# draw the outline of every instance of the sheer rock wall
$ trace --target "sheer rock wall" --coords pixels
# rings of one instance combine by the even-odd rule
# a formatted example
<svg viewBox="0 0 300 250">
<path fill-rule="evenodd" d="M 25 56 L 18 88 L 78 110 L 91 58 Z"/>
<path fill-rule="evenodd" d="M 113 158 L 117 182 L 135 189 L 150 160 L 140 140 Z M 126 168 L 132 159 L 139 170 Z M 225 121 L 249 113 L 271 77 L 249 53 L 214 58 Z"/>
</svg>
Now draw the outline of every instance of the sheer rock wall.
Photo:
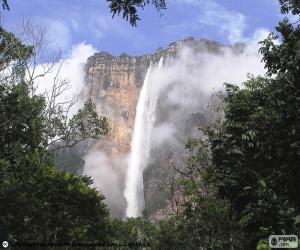
<svg viewBox="0 0 300 250">
<path fill-rule="evenodd" d="M 94 146 L 107 154 L 112 159 L 121 155 L 127 155 L 130 150 L 131 137 L 133 130 L 137 103 L 140 90 L 143 84 L 144 78 L 151 61 L 155 63 L 164 55 L 164 58 L 171 57 L 175 59 L 181 47 L 185 45 L 193 48 L 197 53 L 203 51 L 214 53 L 221 53 L 221 45 L 215 42 L 206 40 L 195 40 L 190 37 L 184 40 L 171 43 L 167 49 L 159 48 L 153 55 L 135 56 L 130 56 L 125 54 L 115 57 L 106 52 L 96 53 L 88 59 L 86 66 L 86 87 L 84 93 L 86 97 L 90 97 L 96 103 L 99 114 L 108 117 L 111 129 L 109 134 L 102 140 L 96 143 Z M 166 207 L 166 194 L 164 190 L 166 179 L 175 174 L 170 164 L 176 155 L 184 160 L 181 156 L 184 152 L 180 149 L 174 151 L 171 147 L 158 150 L 157 155 L 151 165 L 144 173 L 144 182 L 145 202 L 146 208 L 149 212 L 148 216 L 154 220 L 159 220 L 162 209 Z M 195 116 L 191 116 L 191 122 L 187 121 L 187 130 L 191 130 L 197 126 L 194 120 L 200 119 L 205 120 L 199 113 Z M 232 48 L 238 53 L 243 50 L 243 46 L 237 45 Z M 123 176 L 126 169 L 126 163 L 121 166 L 115 166 L 116 170 L 122 168 Z"/>
</svg>

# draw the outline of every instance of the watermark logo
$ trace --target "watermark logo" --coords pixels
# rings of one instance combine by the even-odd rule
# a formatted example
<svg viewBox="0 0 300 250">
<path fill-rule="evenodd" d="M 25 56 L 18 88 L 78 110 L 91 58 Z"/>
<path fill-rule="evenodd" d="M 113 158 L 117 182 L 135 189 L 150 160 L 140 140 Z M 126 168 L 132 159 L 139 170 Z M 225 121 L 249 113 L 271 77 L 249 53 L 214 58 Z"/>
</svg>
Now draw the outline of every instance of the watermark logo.
<svg viewBox="0 0 300 250">
<path fill-rule="evenodd" d="M 270 236 L 269 237 L 269 246 L 272 248 L 298 248 L 298 237 L 295 235 L 272 235 Z"/>
<path fill-rule="evenodd" d="M 8 247 L 8 242 L 7 241 L 3 241 L 2 244 L 3 247 L 6 248 Z"/>
</svg>

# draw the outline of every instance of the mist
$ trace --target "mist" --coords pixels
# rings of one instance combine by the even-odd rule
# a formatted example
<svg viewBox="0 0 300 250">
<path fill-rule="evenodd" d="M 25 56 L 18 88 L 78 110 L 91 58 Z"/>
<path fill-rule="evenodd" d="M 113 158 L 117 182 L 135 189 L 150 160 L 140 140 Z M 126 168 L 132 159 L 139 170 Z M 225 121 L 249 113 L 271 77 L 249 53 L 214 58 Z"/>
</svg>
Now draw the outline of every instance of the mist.
<svg viewBox="0 0 300 250">
<path fill-rule="evenodd" d="M 72 47 L 69 54 L 63 58 L 61 58 L 57 61 L 41 64 L 36 65 L 34 77 L 36 78 L 35 84 L 37 93 L 46 96 L 46 93 L 51 94 L 52 89 L 55 81 L 61 82 L 65 80 L 68 84 L 65 86 L 66 90 L 61 93 L 57 98 L 56 103 L 63 103 L 72 100 L 72 98 L 77 97 L 78 101 L 72 106 L 68 114 L 69 117 L 71 117 L 83 106 L 84 100 L 80 95 L 85 87 L 85 65 L 88 57 L 94 54 L 97 50 L 91 45 L 87 44 L 83 42 Z M 52 64 L 51 69 L 45 73 L 45 69 L 49 68 L 49 64 Z M 44 77 L 37 77 L 41 75 Z"/>
<path fill-rule="evenodd" d="M 126 168 L 126 156 L 121 155 L 112 159 L 103 152 L 93 149 L 84 157 L 85 164 L 83 174 L 86 175 L 91 176 L 94 181 L 94 187 L 102 193 L 105 197 L 105 202 L 110 209 L 111 216 L 122 218 L 124 214 L 124 209 L 126 205 L 125 199 L 123 195 L 125 170 Z"/>
</svg>

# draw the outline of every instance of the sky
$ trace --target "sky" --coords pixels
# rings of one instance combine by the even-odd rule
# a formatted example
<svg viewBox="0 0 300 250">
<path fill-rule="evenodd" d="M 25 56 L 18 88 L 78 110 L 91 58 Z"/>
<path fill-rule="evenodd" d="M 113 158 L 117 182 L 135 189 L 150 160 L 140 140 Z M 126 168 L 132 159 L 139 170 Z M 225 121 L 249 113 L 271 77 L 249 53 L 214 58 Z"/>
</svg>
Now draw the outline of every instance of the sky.
<svg viewBox="0 0 300 250">
<path fill-rule="evenodd" d="M 34 21 L 44 23 L 48 28 L 48 35 L 49 47 L 62 49 L 65 54 L 70 53 L 72 46 L 83 42 L 91 45 L 98 51 L 106 51 L 117 56 L 124 52 L 133 55 L 141 55 L 155 52 L 158 47 L 167 47 L 171 42 L 191 36 L 197 39 L 204 38 L 217 41 L 226 44 L 231 44 L 237 42 L 249 42 L 258 30 L 271 31 L 282 18 L 277 0 L 167 0 L 167 9 L 159 13 L 150 5 L 146 7 L 144 11 L 139 11 L 140 19 L 137 27 L 131 27 L 129 23 L 119 17 L 112 18 L 108 7 L 108 3 L 104 0 L 9 0 L 10 11 L 4 11 L 1 18 L 2 25 L 12 31 L 20 20 L 29 18 Z"/>
</svg>

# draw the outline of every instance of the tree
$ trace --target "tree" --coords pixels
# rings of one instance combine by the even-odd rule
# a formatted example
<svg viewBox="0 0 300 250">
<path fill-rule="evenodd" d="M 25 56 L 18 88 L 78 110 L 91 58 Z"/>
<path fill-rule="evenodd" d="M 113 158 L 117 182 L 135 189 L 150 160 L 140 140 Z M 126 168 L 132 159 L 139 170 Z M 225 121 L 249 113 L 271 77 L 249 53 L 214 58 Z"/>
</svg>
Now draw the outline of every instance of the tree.
<svg viewBox="0 0 300 250">
<path fill-rule="evenodd" d="M 131 249 L 137 245 L 137 243 L 144 246 L 149 246 L 153 249 L 157 249 L 157 244 L 158 232 L 156 226 L 152 224 L 147 220 L 138 216 L 137 218 L 128 218 L 125 222 L 118 219 L 112 219 L 111 224 L 112 229 L 111 240 L 116 245 L 120 244 L 128 247 L 123 249 Z"/>
<path fill-rule="evenodd" d="M 220 126 L 210 129 L 209 140 L 211 145 L 212 163 L 208 172 L 208 181 L 216 186 L 218 197 L 229 200 L 237 219 L 250 241 L 248 247 L 254 248 L 259 240 L 267 237 L 271 234 L 298 234 L 300 229 L 296 219 L 300 212 L 299 194 L 300 190 L 299 180 L 300 176 L 300 92 L 299 78 L 300 74 L 299 66 L 300 62 L 299 51 L 300 27 L 296 24 L 292 24 L 286 18 L 275 28 L 281 36 L 282 43 L 278 44 L 273 43 L 277 36 L 272 34 L 262 42 L 261 52 L 267 69 L 267 77 L 251 77 L 244 85 L 244 89 L 226 83 L 225 112 L 225 119 Z M 290 11 L 294 14 L 299 14 L 299 4 L 295 1 L 281 1 L 281 10 L 285 13 Z"/>
<path fill-rule="evenodd" d="M 6 0 L 2 0 L 2 5 L 3 9 L 5 9 L 9 10 L 9 8 L 8 1 Z"/>
<path fill-rule="evenodd" d="M 296 0 L 279 0 L 281 7 L 281 12 L 284 14 L 286 14 L 290 12 L 294 15 L 300 14 L 300 3 Z"/>
<path fill-rule="evenodd" d="M 97 113 L 95 104 L 89 99 L 84 103 L 84 107 L 79 110 L 70 120 L 67 126 L 63 127 L 62 134 L 56 133 L 57 136 L 60 136 L 59 140 L 63 141 L 63 145 L 61 147 L 72 147 L 78 143 L 84 140 L 89 138 L 94 139 L 100 139 L 109 132 L 108 121 L 104 116 L 99 118 Z M 55 149 L 59 149 L 60 147 L 55 147 Z M 57 121 L 59 122 L 59 118 Z"/>
<path fill-rule="evenodd" d="M 82 177 L 58 171 L 54 167 L 53 161 L 41 144 L 43 140 L 43 116 L 44 102 L 41 96 L 30 97 L 28 87 L 25 83 L 15 84 L 9 92 L 1 91 L 0 105 L 1 109 L 1 134 L 0 183 L 1 203 L 10 205 L 1 206 L 1 226 L 0 235 L 11 242 L 22 243 L 68 243 L 72 242 L 103 243 L 106 239 L 109 229 L 108 212 L 103 202 L 103 196 L 89 186 L 93 183 L 88 177 Z"/>
<path fill-rule="evenodd" d="M 70 100 L 58 100 L 63 95 L 70 89 L 70 84 L 68 80 L 59 77 L 62 62 L 59 55 L 53 57 L 47 58 L 48 63 L 40 63 L 39 58 L 42 53 L 45 46 L 45 27 L 35 27 L 30 21 L 27 20 L 22 23 L 20 30 L 20 35 L 23 41 L 1 28 L 0 31 L 1 40 L 0 69 L 0 75 L 1 85 L 5 86 L 7 91 L 22 82 L 28 85 L 28 95 L 37 98 L 35 82 L 38 78 L 41 78 L 55 69 L 56 73 L 53 79 L 53 84 L 51 90 L 45 93 L 43 100 L 45 106 L 43 109 L 43 140 L 40 144 L 51 153 L 65 147 L 71 147 L 80 142 L 88 138 L 100 139 L 103 136 L 108 133 L 109 127 L 106 117 L 98 117 L 95 105 L 88 99 L 83 107 L 71 118 L 69 112 L 70 108 L 76 103 L 78 99 L 77 95 L 73 96 Z M 36 68 L 38 64 L 43 66 L 42 72 L 37 72 Z M 59 65 L 56 70 L 55 64 Z M 59 147 L 57 143 L 60 142 Z"/>
<path fill-rule="evenodd" d="M 144 9 L 145 6 L 151 3 L 158 11 L 160 11 L 166 8 L 166 5 L 165 0 L 107 0 L 108 3 L 109 1 L 109 7 L 113 17 L 117 14 L 118 15 L 122 15 L 123 19 L 125 19 L 130 22 L 131 26 L 136 26 L 138 20 L 140 20 L 139 16 L 138 15 L 138 9 Z"/>
<path fill-rule="evenodd" d="M 107 241 L 110 233 L 109 229 L 108 212 L 103 202 L 104 197 L 91 187 L 92 182 L 89 177 L 70 174 L 55 169 L 52 155 L 47 147 L 49 136 L 53 137 L 58 136 L 61 122 L 58 118 L 50 121 L 56 123 L 55 129 L 49 131 L 47 125 L 49 121 L 46 110 L 47 106 L 44 97 L 33 92 L 30 84 L 26 80 L 26 65 L 34 50 L 31 46 L 25 45 L 11 33 L 2 29 L 0 53 L 2 69 L 1 73 L 0 92 L 0 185 L 1 204 L 10 204 L 1 208 L 0 236 L 13 244 L 32 243 L 56 243 L 69 244 L 78 242 L 91 243 L 103 243 Z M 68 128 L 68 137 L 72 143 L 90 136 L 95 137 L 107 133 L 107 124 L 105 119 L 98 116 L 92 103 L 88 101 L 83 108 L 70 121 Z M 8 75 L 6 67 L 10 69 Z M 17 65 L 12 67 L 6 65 Z"/>
<path fill-rule="evenodd" d="M 290 23 L 286 18 L 275 28 L 280 33 L 282 42 L 278 45 L 273 41 L 278 37 L 272 34 L 262 42 L 261 52 L 267 69 L 267 75 L 263 77 L 250 77 L 244 84 L 243 89 L 230 84 L 225 84 L 226 94 L 223 99 L 224 113 L 224 119 L 214 123 L 206 130 L 208 149 L 202 148 L 203 142 L 191 141 L 190 145 L 200 149 L 188 162 L 187 171 L 182 174 L 186 177 L 184 182 L 186 202 L 180 215 L 162 223 L 159 242 L 170 244 L 163 246 L 172 248 L 172 242 L 183 244 L 182 248 L 194 243 L 210 249 L 229 249 L 233 247 L 237 249 L 268 249 L 266 242 L 270 234 L 299 234 L 300 230 L 299 216 L 300 212 L 299 194 L 300 190 L 299 180 L 300 176 L 300 87 L 299 83 L 300 73 L 299 49 L 300 31 L 299 25 Z M 299 6 L 296 1 L 282 1 L 282 13 L 291 11 L 295 14 L 299 14 Z M 231 237 L 237 235 L 241 236 L 238 238 Z M 206 159 L 205 149 L 208 153 Z"/>
<path fill-rule="evenodd" d="M 173 166 L 181 175 L 177 180 L 177 186 L 174 187 L 180 190 L 180 195 L 179 200 L 181 200 L 180 209 L 159 224 L 158 239 L 158 249 L 197 249 L 201 248 L 206 249 L 243 249 L 243 244 L 245 240 L 243 233 L 238 225 L 235 221 L 231 211 L 231 207 L 228 200 L 218 198 L 215 194 L 215 190 L 214 186 L 204 182 L 206 170 L 211 164 L 209 150 L 206 140 L 204 138 L 200 139 L 190 139 L 185 148 L 189 149 L 190 155 L 184 170 L 180 170 Z"/>
<path fill-rule="evenodd" d="M 110 234 L 108 212 L 103 202 L 104 197 L 95 190 L 89 187 L 92 183 L 89 177 L 75 175 L 56 170 L 51 162 L 42 162 L 38 153 L 32 153 L 18 159 L 19 165 L 15 164 L 10 164 L 1 162 L 1 172 L 4 179 L 0 184 L 1 202 L 7 206 L 1 206 L 1 225 L 0 232 L 1 238 L 6 239 L 12 244 L 18 245 L 27 244 L 36 244 L 40 243 L 45 244 L 67 244 L 65 245 L 80 243 L 106 243 Z"/>
<path fill-rule="evenodd" d="M 0 85 L 8 85 L 12 82 L 17 82 L 21 80 L 25 77 L 25 66 L 30 57 L 33 53 L 33 47 L 23 44 L 19 38 L 15 37 L 12 33 L 8 32 L 1 27 L 0 28 L 0 38 L 1 36 L 0 49 L 1 52 L 0 57 Z"/>
</svg>

